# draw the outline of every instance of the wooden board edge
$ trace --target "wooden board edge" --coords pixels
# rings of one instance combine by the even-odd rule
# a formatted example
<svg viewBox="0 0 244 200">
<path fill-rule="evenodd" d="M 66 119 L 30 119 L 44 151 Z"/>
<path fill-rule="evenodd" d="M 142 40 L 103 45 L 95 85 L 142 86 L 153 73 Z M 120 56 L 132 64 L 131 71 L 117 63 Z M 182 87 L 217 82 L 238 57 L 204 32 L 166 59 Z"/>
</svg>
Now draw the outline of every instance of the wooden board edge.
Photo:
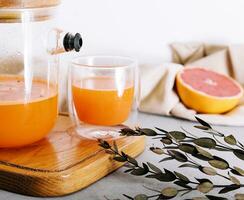
<svg viewBox="0 0 244 200">
<path fill-rule="evenodd" d="M 58 6 L 61 2 L 61 0 L 0 0 L 0 8 L 6 8 L 17 9 L 34 8 L 40 8 L 49 7 Z"/>
<path fill-rule="evenodd" d="M 44 175 L 37 172 L 29 171 L 21 169 L 18 169 L 14 172 L 10 172 L 11 166 L 6 166 L 0 165 L 0 188 L 12 192 L 32 196 L 47 197 L 51 197 L 62 196 L 70 194 L 82 189 L 90 185 L 122 166 L 124 164 L 112 160 L 110 155 L 106 154 L 104 151 L 100 151 L 97 155 L 92 158 L 97 162 L 87 161 L 91 163 L 87 167 L 94 170 L 94 174 L 90 174 L 86 173 L 86 167 L 80 168 L 79 164 L 67 170 L 61 172 L 47 173 Z M 118 150 L 122 150 L 130 155 L 130 156 L 135 157 L 142 153 L 145 147 L 145 137 L 141 136 L 136 138 L 135 142 L 128 144 L 122 148 Z M 85 181 L 78 181 L 83 174 L 82 179 Z M 74 183 L 74 180 L 78 180 Z"/>
</svg>

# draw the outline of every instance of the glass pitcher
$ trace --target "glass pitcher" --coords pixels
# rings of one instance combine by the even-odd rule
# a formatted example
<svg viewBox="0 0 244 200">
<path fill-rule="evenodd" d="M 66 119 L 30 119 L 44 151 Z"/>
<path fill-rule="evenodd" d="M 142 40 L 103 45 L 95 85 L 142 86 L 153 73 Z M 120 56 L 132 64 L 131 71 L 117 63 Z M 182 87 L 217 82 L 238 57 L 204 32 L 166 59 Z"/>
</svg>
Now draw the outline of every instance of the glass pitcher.
<svg viewBox="0 0 244 200">
<path fill-rule="evenodd" d="M 68 51 L 79 51 L 82 45 L 82 40 L 79 33 L 74 35 L 66 33 L 59 29 L 53 29 L 55 22 L 54 18 L 56 9 L 59 3 L 57 0 L 45 1 L 34 0 L 26 1 L 9 1 L 0 1 L 0 33 L 1 37 L 0 44 L 0 147 L 16 147 L 29 144 L 39 140 L 48 134 L 55 124 L 58 112 L 58 78 L 59 54 Z"/>
</svg>

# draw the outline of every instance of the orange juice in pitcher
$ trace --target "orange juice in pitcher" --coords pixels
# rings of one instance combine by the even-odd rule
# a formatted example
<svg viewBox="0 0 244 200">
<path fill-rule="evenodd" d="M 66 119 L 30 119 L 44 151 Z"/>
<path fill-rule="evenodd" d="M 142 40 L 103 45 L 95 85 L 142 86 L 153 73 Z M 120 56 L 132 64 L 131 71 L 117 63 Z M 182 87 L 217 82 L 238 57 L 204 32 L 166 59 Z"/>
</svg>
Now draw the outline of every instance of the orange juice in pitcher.
<svg viewBox="0 0 244 200">
<path fill-rule="evenodd" d="M 57 110 L 57 93 L 56 86 L 49 84 L 49 86 L 45 80 L 37 79 L 32 81 L 32 89 L 30 94 L 28 95 L 25 94 L 25 84 L 24 79 L 18 76 L 0 76 L 0 124 L 1 122 L 0 131 L 0 147 L 14 147 L 26 145 L 39 140 L 49 133 L 56 121 L 58 111 Z"/>
</svg>

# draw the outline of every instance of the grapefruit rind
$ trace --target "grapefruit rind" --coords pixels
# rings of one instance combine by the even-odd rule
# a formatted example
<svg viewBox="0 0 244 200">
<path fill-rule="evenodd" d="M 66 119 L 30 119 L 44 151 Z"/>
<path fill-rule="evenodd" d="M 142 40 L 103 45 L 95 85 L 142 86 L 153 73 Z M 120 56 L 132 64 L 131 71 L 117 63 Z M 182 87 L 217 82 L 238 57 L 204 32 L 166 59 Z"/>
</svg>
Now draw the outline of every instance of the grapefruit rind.
<svg viewBox="0 0 244 200">
<path fill-rule="evenodd" d="M 238 104 L 240 100 L 243 95 L 243 90 L 239 83 L 236 82 L 236 81 L 229 77 L 221 74 L 221 76 L 225 76 L 226 77 L 236 85 L 237 85 L 240 90 L 239 94 L 238 94 L 234 96 L 227 97 L 223 97 L 213 96 L 197 90 L 192 87 L 184 82 L 181 77 L 181 74 L 185 71 L 183 70 L 177 74 L 176 80 L 176 84 L 177 90 L 181 100 L 186 106 L 195 110 L 200 113 L 217 114 L 225 113 L 225 112 L 229 111 L 234 108 Z M 189 71 L 190 68 L 185 69 Z M 211 70 L 204 69 L 204 70 L 211 71 Z"/>
</svg>

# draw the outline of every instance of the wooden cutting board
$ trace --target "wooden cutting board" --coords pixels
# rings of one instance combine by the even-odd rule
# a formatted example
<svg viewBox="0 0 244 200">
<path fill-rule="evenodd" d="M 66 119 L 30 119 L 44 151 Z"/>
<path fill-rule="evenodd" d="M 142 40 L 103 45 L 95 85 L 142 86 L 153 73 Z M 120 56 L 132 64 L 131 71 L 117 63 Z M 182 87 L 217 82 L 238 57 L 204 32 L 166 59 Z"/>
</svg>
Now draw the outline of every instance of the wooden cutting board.
<svg viewBox="0 0 244 200">
<path fill-rule="evenodd" d="M 60 196 L 72 193 L 84 188 L 105 176 L 121 166 L 122 164 L 114 161 L 111 159 L 111 155 L 106 154 L 98 145 L 96 141 L 92 141 L 75 137 L 67 133 L 72 124 L 69 118 L 65 116 L 60 116 L 57 125 L 49 136 L 45 139 L 26 147 L 15 149 L 0 149 L 0 188 L 6 190 L 27 195 L 36 196 L 41 196 L 45 197 L 50 196 Z M 136 156 L 144 150 L 145 142 L 145 137 L 128 137 L 117 140 L 118 148 L 132 156 Z"/>
</svg>

